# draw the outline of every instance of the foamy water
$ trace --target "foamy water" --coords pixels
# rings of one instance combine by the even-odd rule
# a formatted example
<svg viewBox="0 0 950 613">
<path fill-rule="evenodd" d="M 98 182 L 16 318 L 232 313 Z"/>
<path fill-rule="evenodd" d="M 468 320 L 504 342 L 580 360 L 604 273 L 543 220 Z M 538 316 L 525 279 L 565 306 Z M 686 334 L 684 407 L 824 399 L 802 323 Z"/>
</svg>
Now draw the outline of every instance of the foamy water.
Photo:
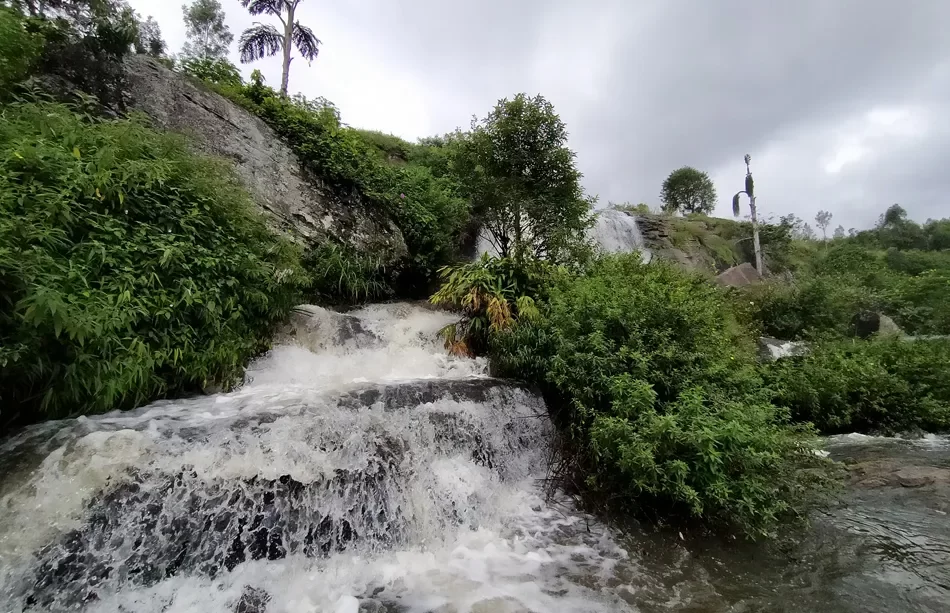
<svg viewBox="0 0 950 613">
<path fill-rule="evenodd" d="M 282 344 L 248 368 L 248 383 L 232 393 L 156 403 L 134 411 L 41 424 L 3 443 L 0 453 L 7 472 L 0 485 L 0 600 L 7 611 L 198 612 L 236 611 L 313 612 L 403 611 L 407 612 L 600 611 L 629 610 L 620 592 L 632 564 L 609 532 L 562 501 L 550 502 L 540 494 L 551 430 L 542 401 L 527 391 L 486 378 L 484 362 L 447 356 L 436 334 L 453 316 L 406 305 L 373 306 L 344 316 L 307 306 Z"/>
</svg>

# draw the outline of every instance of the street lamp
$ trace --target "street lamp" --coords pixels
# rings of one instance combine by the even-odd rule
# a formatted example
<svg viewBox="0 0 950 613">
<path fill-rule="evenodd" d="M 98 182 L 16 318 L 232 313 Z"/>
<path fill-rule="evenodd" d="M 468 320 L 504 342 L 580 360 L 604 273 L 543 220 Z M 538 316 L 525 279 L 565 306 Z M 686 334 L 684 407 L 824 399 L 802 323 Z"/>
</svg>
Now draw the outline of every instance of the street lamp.
<svg viewBox="0 0 950 613">
<path fill-rule="evenodd" d="M 756 199 L 754 193 L 754 183 L 749 166 L 751 159 L 751 155 L 745 154 L 744 159 L 747 169 L 747 173 L 745 179 L 745 190 L 735 194 L 733 198 L 733 210 L 734 216 L 738 217 L 740 213 L 740 195 L 744 193 L 749 197 L 750 202 L 751 216 L 753 231 L 753 240 L 756 264 L 756 268 L 760 275 L 765 275 L 763 264 L 758 227 L 756 205 Z"/>
</svg>

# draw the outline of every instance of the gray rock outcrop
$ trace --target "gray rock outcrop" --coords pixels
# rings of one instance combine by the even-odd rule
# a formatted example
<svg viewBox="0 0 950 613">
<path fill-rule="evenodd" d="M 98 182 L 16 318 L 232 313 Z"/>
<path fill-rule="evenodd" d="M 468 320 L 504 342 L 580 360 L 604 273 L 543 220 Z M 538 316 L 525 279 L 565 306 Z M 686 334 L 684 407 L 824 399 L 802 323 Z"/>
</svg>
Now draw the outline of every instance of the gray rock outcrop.
<svg viewBox="0 0 950 613">
<path fill-rule="evenodd" d="M 262 120 L 228 100 L 146 56 L 134 55 L 126 60 L 129 109 L 145 112 L 158 127 L 187 135 L 201 152 L 231 161 L 239 177 L 276 229 L 305 244 L 313 244 L 332 238 L 365 252 L 374 253 L 387 262 L 392 262 L 407 254 L 407 247 L 400 231 L 384 212 L 377 210 L 356 193 L 340 193 L 317 178 L 307 175 L 296 156 Z"/>
<path fill-rule="evenodd" d="M 788 357 L 802 356 L 808 353 L 809 348 L 807 343 L 800 341 L 785 341 L 770 337 L 759 337 L 758 342 L 759 356 L 761 360 L 771 362 Z"/>
<path fill-rule="evenodd" d="M 754 284 L 761 281 L 762 277 L 753 265 L 748 263 L 743 263 L 728 269 L 717 276 L 716 280 L 719 284 L 730 287 L 742 287 Z"/>
</svg>

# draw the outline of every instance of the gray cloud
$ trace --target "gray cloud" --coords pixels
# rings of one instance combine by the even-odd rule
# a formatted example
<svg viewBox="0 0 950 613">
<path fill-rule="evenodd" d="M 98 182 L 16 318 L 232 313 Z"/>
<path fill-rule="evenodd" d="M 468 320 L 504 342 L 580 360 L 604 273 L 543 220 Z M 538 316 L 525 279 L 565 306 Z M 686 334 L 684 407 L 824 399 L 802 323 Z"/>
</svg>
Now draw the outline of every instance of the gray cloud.
<svg viewBox="0 0 950 613">
<path fill-rule="evenodd" d="M 674 168 L 688 164 L 711 172 L 721 196 L 718 214 L 729 215 L 728 199 L 742 184 L 744 153 L 751 153 L 762 207 L 767 214 L 795 213 L 809 220 L 821 208 L 835 213 L 833 225 L 866 226 L 889 204 L 900 201 L 916 219 L 949 215 L 950 174 L 943 171 L 950 149 L 950 39 L 943 34 L 950 15 L 950 3 L 922 0 L 800 0 L 793 2 L 662 0 L 623 1 L 493 0 L 474 1 L 420 0 L 327 3 L 304 0 L 300 13 L 325 43 L 321 55 L 311 68 L 295 65 L 290 86 L 311 96 L 324 95 L 338 103 L 347 122 L 412 137 L 467 126 L 472 114 L 484 116 L 498 98 L 522 91 L 547 95 L 567 122 L 588 190 L 606 200 L 656 203 L 662 179 Z M 180 9 L 164 0 L 132 0 L 142 15 L 155 14 L 173 46 L 182 40 Z M 235 0 L 223 0 L 235 33 L 252 22 Z M 279 77 L 277 61 L 260 65 L 272 83 Z"/>
</svg>

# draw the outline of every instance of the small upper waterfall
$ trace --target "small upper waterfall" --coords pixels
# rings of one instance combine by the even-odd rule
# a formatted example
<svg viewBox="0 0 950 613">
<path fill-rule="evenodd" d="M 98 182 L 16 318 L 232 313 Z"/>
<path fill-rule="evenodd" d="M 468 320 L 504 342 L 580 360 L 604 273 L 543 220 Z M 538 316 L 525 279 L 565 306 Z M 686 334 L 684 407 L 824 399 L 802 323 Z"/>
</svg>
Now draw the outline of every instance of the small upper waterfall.
<svg viewBox="0 0 950 613">
<path fill-rule="evenodd" d="M 594 242 L 604 251 L 610 253 L 631 253 L 638 250 L 641 254 L 644 262 L 648 263 L 652 258 L 652 254 L 646 245 L 638 225 L 636 216 L 616 209 L 604 209 L 597 214 L 595 224 L 592 228 L 590 234 Z"/>
<path fill-rule="evenodd" d="M 485 362 L 448 356 L 435 335 L 454 316 L 405 304 L 371 306 L 345 315 L 311 305 L 300 309 L 274 349 L 249 367 L 245 385 L 236 392 L 154 403 L 134 411 L 44 423 L 27 429 L 0 445 L 0 597 L 4 611 L 312 613 L 530 611 L 630 611 L 616 589 L 627 556 L 604 529 L 566 504 L 547 501 L 537 482 L 544 476 L 551 429 L 542 400 L 527 390 L 486 376 Z"/>
<path fill-rule="evenodd" d="M 588 238 L 597 248 L 607 253 L 627 253 L 640 252 L 644 263 L 649 263 L 652 259 L 652 253 L 645 243 L 635 215 L 616 209 L 610 208 L 596 212 L 594 225 L 588 230 Z M 497 256 L 497 250 L 492 243 L 483 233 L 479 237 L 477 244 L 477 256 L 486 253 Z"/>
</svg>

